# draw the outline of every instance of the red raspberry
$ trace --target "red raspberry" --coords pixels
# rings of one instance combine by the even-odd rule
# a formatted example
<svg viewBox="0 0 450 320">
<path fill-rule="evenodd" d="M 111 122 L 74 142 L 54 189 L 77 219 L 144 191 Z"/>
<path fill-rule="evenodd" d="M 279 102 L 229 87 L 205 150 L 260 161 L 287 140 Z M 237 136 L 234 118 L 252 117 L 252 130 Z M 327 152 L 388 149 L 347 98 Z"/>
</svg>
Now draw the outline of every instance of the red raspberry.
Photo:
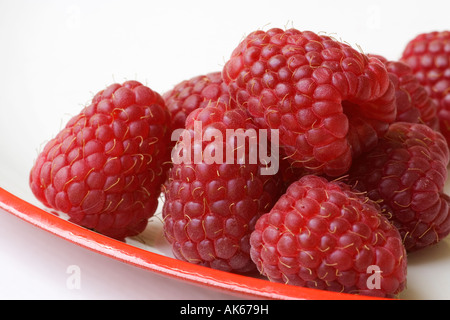
<svg viewBox="0 0 450 320">
<path fill-rule="evenodd" d="M 172 116 L 172 129 L 184 128 L 186 119 L 190 112 L 200 107 L 204 107 L 210 102 L 218 101 L 229 104 L 230 100 L 228 88 L 223 82 L 221 72 L 213 72 L 205 75 L 200 75 L 181 82 L 176 85 L 169 91 L 163 94 L 163 98 Z"/>
<path fill-rule="evenodd" d="M 391 80 L 394 84 L 397 110 L 396 122 L 423 123 L 438 131 L 439 129 L 439 122 L 437 116 L 437 104 L 429 95 L 425 87 L 421 84 L 407 64 L 401 61 L 389 60 L 379 55 L 370 55 L 376 57 L 382 61 L 385 65 L 389 74 Z"/>
<path fill-rule="evenodd" d="M 271 209 L 281 191 L 281 180 L 278 175 L 262 175 L 260 171 L 264 165 L 259 162 L 252 164 L 249 160 L 250 151 L 247 146 L 244 153 L 245 159 L 239 158 L 235 152 L 232 162 L 220 161 L 210 162 L 203 158 L 197 163 L 182 162 L 173 164 L 166 189 L 163 210 L 164 232 L 166 237 L 171 244 L 176 258 L 193 263 L 230 272 L 248 272 L 256 269 L 250 258 L 249 238 L 258 217 Z M 196 153 L 202 150 L 205 154 L 208 151 L 221 152 L 225 158 L 227 148 L 232 144 L 226 138 L 226 130 L 243 128 L 249 130 L 255 128 L 244 111 L 239 109 L 229 109 L 229 105 L 219 104 L 193 110 L 186 122 L 186 129 L 190 137 L 181 136 L 175 149 L 178 154 L 181 141 L 193 140 L 189 150 L 193 159 Z M 200 121 L 202 125 L 201 135 L 216 129 L 222 131 L 223 139 L 215 138 L 214 142 L 205 140 L 200 144 L 194 144 L 194 121 Z"/>
<path fill-rule="evenodd" d="M 435 131 L 423 124 L 417 124 L 397 122 L 392 124 L 384 138 L 380 139 L 379 143 L 375 149 L 358 159 L 354 164 L 349 173 L 348 181 L 361 191 L 366 192 L 369 198 L 379 203 L 388 219 L 399 229 L 407 251 L 411 252 L 434 244 L 450 233 L 449 198 L 443 194 L 444 185 L 447 178 L 447 167 L 449 159 L 449 150 L 445 139 L 441 133 Z"/>
<path fill-rule="evenodd" d="M 117 239 L 121 239 L 138 234 L 146 227 L 148 218 L 154 214 L 161 191 L 161 185 L 165 178 L 164 163 L 171 159 L 166 147 L 170 140 L 170 116 L 160 95 L 137 81 L 127 81 L 121 85 L 113 84 L 95 95 L 91 104 L 70 120 L 64 129 L 48 142 L 38 157 L 30 173 L 30 187 L 35 196 L 46 206 L 68 214 L 70 221 Z"/>
<path fill-rule="evenodd" d="M 265 214 L 259 219 L 251 236 L 251 256 L 261 273 L 272 281 L 326 290 L 375 296 L 393 297 L 405 289 L 407 261 L 405 250 L 398 232 L 380 212 L 378 205 L 355 192 L 346 184 L 339 182 L 329 182 L 325 178 L 312 175 L 307 175 L 291 185 L 269 213 Z M 378 283 L 374 279 L 372 267 L 381 272 Z"/>
<path fill-rule="evenodd" d="M 228 85 L 231 97 L 253 117 L 257 125 L 262 128 L 279 129 L 280 143 L 286 156 L 297 166 L 303 167 L 314 173 L 324 173 L 330 176 L 337 176 L 346 172 L 350 167 L 353 158 L 374 147 L 378 138 L 386 132 L 390 123 L 396 118 L 395 91 L 383 63 L 327 36 L 321 36 L 309 31 L 302 32 L 295 29 L 283 30 L 275 28 L 267 31 L 255 31 L 245 38 L 232 53 L 230 60 L 226 62 L 223 71 L 224 82 Z"/>
<path fill-rule="evenodd" d="M 410 41 L 407 45 L 402 55 L 402 60 L 410 66 L 422 85 L 427 89 L 428 93 L 438 106 L 437 114 L 440 122 L 440 129 L 449 143 L 450 141 L 450 31 L 432 32 L 420 34 Z"/>
</svg>

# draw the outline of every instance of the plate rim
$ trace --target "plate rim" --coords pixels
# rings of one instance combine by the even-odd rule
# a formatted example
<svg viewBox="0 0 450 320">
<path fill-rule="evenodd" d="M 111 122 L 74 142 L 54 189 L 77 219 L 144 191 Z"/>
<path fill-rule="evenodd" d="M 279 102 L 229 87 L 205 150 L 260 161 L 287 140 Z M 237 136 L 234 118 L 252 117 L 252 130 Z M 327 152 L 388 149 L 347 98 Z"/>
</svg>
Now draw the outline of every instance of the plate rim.
<svg viewBox="0 0 450 320">
<path fill-rule="evenodd" d="M 0 187 L 0 208 L 17 217 L 65 240 L 90 250 L 129 264 L 172 278 L 193 284 L 207 287 L 234 295 L 252 299 L 287 300 L 377 300 L 381 298 L 375 297 L 328 291 L 284 284 L 244 275 L 217 270 L 183 261 L 147 250 L 106 236 L 63 219 L 36 206 Z"/>
</svg>

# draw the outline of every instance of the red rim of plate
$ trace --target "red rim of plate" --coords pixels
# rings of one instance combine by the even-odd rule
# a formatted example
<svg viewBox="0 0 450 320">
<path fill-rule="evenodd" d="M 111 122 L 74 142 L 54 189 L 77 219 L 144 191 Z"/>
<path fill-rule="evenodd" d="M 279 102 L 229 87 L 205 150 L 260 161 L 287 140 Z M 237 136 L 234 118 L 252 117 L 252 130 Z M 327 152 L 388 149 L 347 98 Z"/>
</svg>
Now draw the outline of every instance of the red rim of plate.
<svg viewBox="0 0 450 320">
<path fill-rule="evenodd" d="M 284 300 L 291 299 L 320 300 L 371 300 L 376 298 L 372 297 L 319 290 L 271 282 L 267 280 L 231 273 L 200 266 L 148 251 L 108 237 L 72 223 L 31 204 L 1 188 L 0 189 L 0 208 L 40 228 L 71 242 L 93 251 L 132 265 L 166 276 L 213 289 L 218 289 L 231 294 L 242 296 L 247 298 L 278 299 Z"/>
</svg>

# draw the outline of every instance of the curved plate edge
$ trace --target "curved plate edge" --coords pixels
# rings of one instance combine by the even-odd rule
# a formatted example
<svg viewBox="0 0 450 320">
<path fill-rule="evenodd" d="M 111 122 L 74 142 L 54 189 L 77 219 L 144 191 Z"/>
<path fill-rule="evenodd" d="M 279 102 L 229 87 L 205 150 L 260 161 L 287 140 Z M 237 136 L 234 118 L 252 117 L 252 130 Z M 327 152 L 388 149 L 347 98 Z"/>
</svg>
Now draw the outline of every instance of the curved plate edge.
<svg viewBox="0 0 450 320">
<path fill-rule="evenodd" d="M 271 282 L 266 280 L 222 271 L 200 266 L 148 251 L 108 237 L 72 223 L 46 211 L 16 196 L 0 187 L 0 208 L 38 227 L 73 243 L 96 252 L 129 264 L 149 270 L 165 276 L 189 282 L 193 284 L 206 286 L 212 289 L 217 289 L 248 298 L 288 300 L 292 299 L 315 300 L 373 300 L 378 298 L 312 289 Z"/>
</svg>

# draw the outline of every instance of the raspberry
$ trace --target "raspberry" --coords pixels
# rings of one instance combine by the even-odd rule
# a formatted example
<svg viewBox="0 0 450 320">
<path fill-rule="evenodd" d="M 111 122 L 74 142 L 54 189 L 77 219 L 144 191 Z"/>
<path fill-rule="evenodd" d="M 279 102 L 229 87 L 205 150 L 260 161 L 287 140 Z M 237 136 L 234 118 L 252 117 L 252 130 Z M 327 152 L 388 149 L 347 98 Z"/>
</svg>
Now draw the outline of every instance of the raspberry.
<svg viewBox="0 0 450 320">
<path fill-rule="evenodd" d="M 290 186 L 285 194 L 281 196 L 271 211 L 259 219 L 251 236 L 251 256 L 261 273 L 272 281 L 325 290 L 384 297 L 393 297 L 405 289 L 407 261 L 406 254 L 399 233 L 385 217 L 381 215 L 377 204 L 367 199 L 344 183 L 335 181 L 329 182 L 325 178 L 313 175 L 306 175 Z M 373 279 L 372 268 L 381 272 L 378 285 Z"/>
<path fill-rule="evenodd" d="M 218 101 L 229 104 L 230 100 L 228 88 L 223 82 L 221 72 L 212 72 L 205 75 L 200 75 L 181 82 L 176 85 L 170 90 L 163 94 L 163 98 L 172 116 L 172 130 L 182 128 L 184 128 L 186 119 L 190 112 L 198 108 L 207 106 L 209 102 Z"/>
<path fill-rule="evenodd" d="M 396 122 L 391 125 L 385 137 L 380 140 L 376 148 L 356 161 L 349 173 L 348 180 L 355 188 L 365 192 L 370 199 L 379 203 L 385 215 L 398 228 L 408 252 L 416 251 L 436 243 L 450 233 L 449 199 L 443 192 L 444 185 L 447 178 L 447 167 L 449 159 L 449 150 L 445 139 L 441 133 L 435 131 L 423 124 Z"/>
<path fill-rule="evenodd" d="M 246 146 L 244 155 L 245 159 L 238 157 L 238 152 L 234 153 L 233 161 L 207 161 L 206 156 L 196 163 L 174 161 L 166 187 L 165 198 L 163 209 L 164 233 L 167 240 L 171 243 L 174 255 L 178 259 L 224 271 L 245 273 L 256 269 L 250 257 L 249 238 L 257 219 L 261 214 L 269 211 L 277 199 L 281 189 L 281 180 L 278 175 L 261 175 L 261 168 L 266 166 L 260 162 L 254 163 L 249 162 L 250 149 Z M 178 149 L 181 143 L 192 142 L 187 152 L 194 157 L 201 150 L 205 153 L 212 150 L 225 156 L 228 145 L 235 148 L 226 138 L 226 130 L 235 129 L 255 129 L 242 109 L 229 109 L 228 105 L 219 102 L 193 111 L 186 120 L 186 131 L 190 136 L 181 135 L 173 154 L 181 153 L 182 149 Z M 205 135 L 215 129 L 222 131 L 223 138 L 212 141 L 206 141 L 196 144 L 194 138 L 196 120 L 202 123 L 202 132 L 196 132 Z"/>
<path fill-rule="evenodd" d="M 402 61 L 408 64 L 422 85 L 426 88 L 428 93 L 438 106 L 437 114 L 440 124 L 440 130 L 450 143 L 450 31 L 434 31 L 432 32 L 419 34 L 415 38 L 408 42 L 402 54 Z"/>
<path fill-rule="evenodd" d="M 425 87 L 421 84 L 407 64 L 401 61 L 389 60 L 379 55 L 370 55 L 376 57 L 382 61 L 385 65 L 389 74 L 391 80 L 394 84 L 397 110 L 396 122 L 423 123 L 438 131 L 439 129 L 439 122 L 437 116 L 437 104 L 429 95 Z"/>
<path fill-rule="evenodd" d="M 378 138 L 383 135 L 396 117 L 395 92 L 384 64 L 377 59 L 361 53 L 349 46 L 326 36 L 307 31 L 302 32 L 295 29 L 284 30 L 276 28 L 266 31 L 256 31 L 247 36 L 236 48 L 222 70 L 223 80 L 229 87 L 230 95 L 240 107 L 245 108 L 260 128 L 279 129 L 280 144 L 284 153 L 295 166 L 303 167 L 312 173 L 338 176 L 349 170 L 353 158 L 374 147 Z"/>
<path fill-rule="evenodd" d="M 160 95 L 137 81 L 127 81 L 121 85 L 113 84 L 96 94 L 90 104 L 68 122 L 64 129 L 48 142 L 38 157 L 30 173 L 30 187 L 35 196 L 46 206 L 67 214 L 72 222 L 94 230 L 110 237 L 122 240 L 126 237 L 138 234 L 146 227 L 148 218 L 152 216 L 156 210 L 161 192 L 161 185 L 165 178 L 164 165 L 171 158 L 166 146 L 170 141 L 170 116 Z"/>
</svg>

